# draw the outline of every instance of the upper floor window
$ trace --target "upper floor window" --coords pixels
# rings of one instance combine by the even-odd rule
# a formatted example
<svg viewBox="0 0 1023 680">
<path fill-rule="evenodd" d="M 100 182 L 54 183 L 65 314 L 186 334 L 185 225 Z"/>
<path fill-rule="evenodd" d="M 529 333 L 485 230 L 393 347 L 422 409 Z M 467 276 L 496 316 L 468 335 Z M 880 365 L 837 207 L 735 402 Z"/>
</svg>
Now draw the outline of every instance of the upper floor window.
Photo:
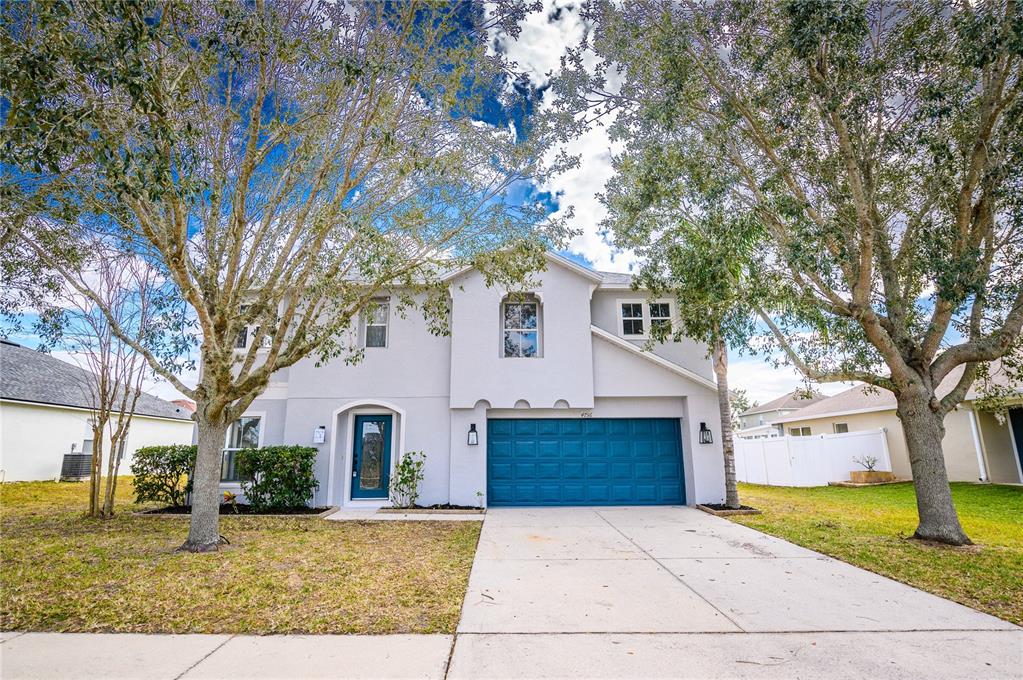
<svg viewBox="0 0 1023 680">
<path fill-rule="evenodd" d="M 504 302 L 502 306 L 502 356 L 510 358 L 532 358 L 540 356 L 540 306 L 537 300 L 527 297 L 523 298 L 512 298 Z"/>
<path fill-rule="evenodd" d="M 240 330 L 236 340 L 235 348 L 240 349 L 245 349 L 248 345 L 248 326 L 243 326 Z M 240 313 L 245 314 L 248 308 L 248 305 L 242 305 L 240 308 Z"/>
<path fill-rule="evenodd" d="M 240 330 L 236 340 L 235 349 L 247 349 L 250 342 L 254 340 L 259 334 L 260 324 L 244 325 Z M 272 333 L 268 332 L 261 337 L 260 344 L 260 348 L 265 349 L 271 347 L 273 339 Z M 245 314 L 249 307 L 247 304 L 240 307 L 241 314 Z"/>
<path fill-rule="evenodd" d="M 385 298 L 374 300 L 366 312 L 365 335 L 365 347 L 387 347 L 389 309 L 389 300 Z"/>
<path fill-rule="evenodd" d="M 670 329 L 671 321 L 670 304 L 667 302 L 654 302 L 648 304 L 651 329 L 666 328 Z"/>
<path fill-rule="evenodd" d="M 623 331 L 623 335 L 632 336 L 645 336 L 643 316 L 642 303 L 622 303 L 621 308 Z"/>
<path fill-rule="evenodd" d="M 667 300 L 652 301 L 632 300 L 618 300 L 619 307 L 621 336 L 638 339 L 646 339 L 650 329 L 670 328 L 672 316 L 672 303 Z"/>
</svg>

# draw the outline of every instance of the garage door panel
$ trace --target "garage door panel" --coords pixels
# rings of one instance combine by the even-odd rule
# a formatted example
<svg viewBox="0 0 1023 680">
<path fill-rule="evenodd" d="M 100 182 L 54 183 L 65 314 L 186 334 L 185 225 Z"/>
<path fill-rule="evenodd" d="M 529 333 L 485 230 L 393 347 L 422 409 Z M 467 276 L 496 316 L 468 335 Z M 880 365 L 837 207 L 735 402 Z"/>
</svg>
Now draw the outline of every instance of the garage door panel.
<svg viewBox="0 0 1023 680">
<path fill-rule="evenodd" d="M 656 467 L 653 462 L 643 461 L 637 461 L 634 466 L 634 478 L 638 480 L 653 480 L 657 478 L 656 471 Z"/>
<path fill-rule="evenodd" d="M 561 466 L 554 462 L 539 462 L 537 465 L 537 477 L 540 479 L 552 479 L 556 480 L 561 478 L 560 469 Z"/>
<path fill-rule="evenodd" d="M 581 419 L 549 419 L 553 422 L 558 422 L 561 435 L 581 435 L 585 433 L 583 427 L 585 421 Z"/>
<path fill-rule="evenodd" d="M 491 477 L 496 480 L 511 480 L 515 479 L 512 469 L 512 465 L 508 463 L 504 463 L 492 462 L 490 468 Z"/>
<path fill-rule="evenodd" d="M 672 504 L 684 503 L 680 432 L 677 419 L 494 419 L 488 421 L 488 496 L 490 505 L 583 505 Z"/>
<path fill-rule="evenodd" d="M 508 420 L 490 420 L 488 423 L 488 430 L 491 435 L 496 436 L 505 436 L 511 434 L 513 430 L 514 421 Z"/>
</svg>

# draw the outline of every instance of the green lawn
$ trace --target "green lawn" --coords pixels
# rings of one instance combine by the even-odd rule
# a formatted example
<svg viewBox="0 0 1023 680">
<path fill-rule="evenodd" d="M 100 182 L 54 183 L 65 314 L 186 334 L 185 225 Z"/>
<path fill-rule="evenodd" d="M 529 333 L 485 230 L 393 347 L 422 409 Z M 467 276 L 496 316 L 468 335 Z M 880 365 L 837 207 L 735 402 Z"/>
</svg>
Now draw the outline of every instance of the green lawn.
<svg viewBox="0 0 1023 680">
<path fill-rule="evenodd" d="M 1023 624 L 1023 487 L 953 483 L 953 495 L 963 527 L 976 545 L 958 548 L 931 545 L 909 539 L 916 526 L 915 497 L 911 483 L 858 488 L 821 487 L 817 488 L 774 487 L 740 484 L 741 502 L 762 509 L 762 515 L 732 517 L 734 521 L 783 538 L 869 570 L 953 600 L 1018 624 Z"/>
<path fill-rule="evenodd" d="M 232 543 L 219 553 L 197 555 L 174 552 L 187 533 L 187 518 L 132 517 L 130 479 L 121 484 L 119 517 L 107 522 L 83 518 L 88 484 L 37 482 L 0 484 L 0 630 L 213 633 L 404 633 L 453 632 L 457 623 L 480 528 L 478 522 L 334 522 L 313 518 L 223 517 L 220 530 Z"/>
</svg>

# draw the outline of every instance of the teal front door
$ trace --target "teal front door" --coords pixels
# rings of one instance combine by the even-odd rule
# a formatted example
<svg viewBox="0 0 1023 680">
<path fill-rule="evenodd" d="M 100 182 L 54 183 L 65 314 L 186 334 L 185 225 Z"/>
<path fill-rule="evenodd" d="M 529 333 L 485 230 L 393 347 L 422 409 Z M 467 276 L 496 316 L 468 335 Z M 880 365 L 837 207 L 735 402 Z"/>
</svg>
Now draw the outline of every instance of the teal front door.
<svg viewBox="0 0 1023 680">
<path fill-rule="evenodd" d="M 357 415 L 355 419 L 355 432 L 353 449 L 351 499 L 386 499 L 389 494 L 389 479 L 391 448 L 392 415 Z"/>
</svg>

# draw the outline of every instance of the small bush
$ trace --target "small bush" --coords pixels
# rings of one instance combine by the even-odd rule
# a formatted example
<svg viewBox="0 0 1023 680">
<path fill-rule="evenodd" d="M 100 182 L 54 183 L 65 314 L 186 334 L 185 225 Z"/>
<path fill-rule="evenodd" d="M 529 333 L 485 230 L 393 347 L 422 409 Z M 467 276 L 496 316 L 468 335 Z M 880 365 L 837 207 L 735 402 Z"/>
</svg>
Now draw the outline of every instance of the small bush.
<svg viewBox="0 0 1023 680">
<path fill-rule="evenodd" d="M 419 496 L 420 488 L 423 478 L 423 469 L 426 455 L 422 452 L 407 452 L 400 458 L 395 467 L 394 473 L 390 483 L 390 495 L 393 506 L 401 508 L 409 508 L 414 506 Z"/>
<path fill-rule="evenodd" d="M 164 445 L 139 448 L 136 452 L 131 465 L 131 470 L 134 477 L 133 484 L 136 496 L 136 502 L 141 503 L 149 501 L 161 502 L 176 507 L 184 506 L 187 495 L 191 489 L 191 475 L 194 468 L 197 454 L 197 445 Z"/>
<path fill-rule="evenodd" d="M 244 494 L 254 510 L 260 512 L 268 510 L 301 507 L 305 506 L 319 485 L 314 476 L 314 464 L 318 449 L 310 447 L 294 446 L 271 446 L 258 449 L 241 449 L 236 454 L 236 464 Z"/>
</svg>

